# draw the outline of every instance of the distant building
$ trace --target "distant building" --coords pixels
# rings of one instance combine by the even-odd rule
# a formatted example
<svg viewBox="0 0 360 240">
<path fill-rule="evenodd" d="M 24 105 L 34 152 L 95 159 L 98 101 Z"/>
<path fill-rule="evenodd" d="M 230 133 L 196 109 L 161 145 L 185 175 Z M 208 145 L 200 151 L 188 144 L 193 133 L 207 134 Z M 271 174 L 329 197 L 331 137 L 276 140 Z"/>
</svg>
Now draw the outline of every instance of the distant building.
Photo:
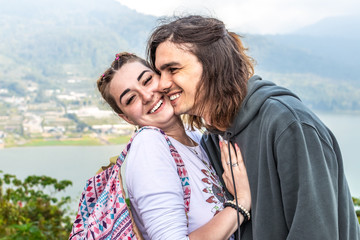
<svg viewBox="0 0 360 240">
<path fill-rule="evenodd" d="M 54 137 L 59 138 L 64 136 L 66 130 L 64 126 L 44 126 L 43 128 L 43 132 L 42 136 L 45 137 Z"/>
<path fill-rule="evenodd" d="M 64 133 L 66 129 L 65 128 L 64 126 L 44 126 L 43 129 L 44 132 L 47 133 Z"/>
<path fill-rule="evenodd" d="M 9 118 L 9 116 L 1 115 L 0 116 L 0 121 L 3 122 L 8 120 Z"/>
<path fill-rule="evenodd" d="M 30 92 L 36 92 L 38 90 L 38 86 L 34 84 L 29 84 L 27 87 L 27 91 Z"/>
<path fill-rule="evenodd" d="M 97 107 L 91 106 L 89 107 L 83 107 L 79 109 L 73 110 L 68 110 L 68 113 L 72 113 L 77 115 L 79 117 L 89 117 L 102 118 L 106 118 L 114 115 L 114 112 L 109 110 L 101 110 Z"/>
<path fill-rule="evenodd" d="M 6 89 L 0 88 L 0 94 L 7 94 L 9 92 L 8 89 Z"/>
<path fill-rule="evenodd" d="M 118 134 L 120 135 L 125 134 L 129 134 L 133 131 L 134 127 L 131 125 L 127 123 L 122 123 L 124 124 L 116 124 L 112 125 L 108 124 L 100 125 L 93 125 L 92 127 L 96 132 L 104 134 Z"/>
<path fill-rule="evenodd" d="M 71 101 L 76 100 L 80 100 L 88 96 L 87 95 L 86 93 L 85 93 L 71 92 L 68 94 L 57 95 L 57 98 L 61 100 L 67 100 Z"/>
<path fill-rule="evenodd" d="M 26 115 L 25 113 L 25 119 L 23 122 L 23 127 L 24 133 L 42 133 L 43 131 L 42 123 L 43 119 L 39 116 L 34 114 L 27 113 Z"/>
<path fill-rule="evenodd" d="M 16 105 L 23 104 L 25 103 L 25 98 L 23 97 L 19 97 L 11 96 L 13 97 L 9 97 L 3 98 L 4 102 L 5 102 Z"/>
</svg>

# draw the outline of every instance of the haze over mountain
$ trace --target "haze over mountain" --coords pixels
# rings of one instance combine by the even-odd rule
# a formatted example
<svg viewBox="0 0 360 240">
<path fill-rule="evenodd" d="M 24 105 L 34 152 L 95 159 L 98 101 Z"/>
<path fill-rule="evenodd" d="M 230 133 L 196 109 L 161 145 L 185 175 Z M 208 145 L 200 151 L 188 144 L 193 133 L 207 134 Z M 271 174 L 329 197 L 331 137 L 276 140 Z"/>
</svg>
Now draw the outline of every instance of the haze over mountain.
<svg viewBox="0 0 360 240">
<path fill-rule="evenodd" d="M 360 15 L 351 15 L 349 16 L 340 16 L 328 18 L 322 20 L 314 24 L 304 27 L 292 33 L 296 35 L 315 36 L 339 37 L 351 39 L 360 39 Z"/>
<path fill-rule="evenodd" d="M 9 88 L 13 94 L 22 93 L 21 89 L 30 82 L 34 82 L 45 88 L 54 88 L 66 85 L 65 79 L 77 78 L 87 80 L 88 88 L 93 88 L 95 79 L 111 62 L 117 52 L 128 51 L 144 56 L 146 40 L 157 22 L 157 17 L 141 14 L 124 6 L 113 0 L 98 1 L 94 0 L 65 0 L 61 1 L 39 0 L 28 1 L 24 0 L 0 0 L 0 88 Z M 323 109 L 333 109 L 343 108 L 343 105 L 324 105 L 332 99 L 341 102 L 346 102 L 350 109 L 360 110 L 360 82 L 357 72 L 360 67 L 360 48 L 358 44 L 360 36 L 360 16 L 352 16 L 327 19 L 287 35 L 252 35 L 238 32 L 244 36 L 244 40 L 249 49 L 249 54 L 257 60 L 256 72 L 263 74 L 264 78 L 285 82 L 292 89 L 301 94 L 305 101 L 312 102 L 313 107 L 318 105 Z"/>
<path fill-rule="evenodd" d="M 295 71 L 308 72 L 313 73 L 318 75 L 343 81 L 359 82 L 358 69 L 360 69 L 360 16 L 343 16 L 339 17 L 325 19 L 315 24 L 299 30 L 292 34 L 267 36 L 267 38 L 272 39 L 280 49 L 279 50 L 281 56 L 285 55 L 283 52 L 291 50 L 288 60 L 292 61 L 285 69 Z M 275 65 L 270 67 L 278 68 L 280 67 Z"/>
<path fill-rule="evenodd" d="M 17 0 L 11 1 L 1 0 L 0 17 L 0 80 L 5 82 L 9 79 L 24 80 L 51 83 L 57 79 L 62 79 L 66 77 L 94 77 L 108 65 L 117 52 L 126 50 L 133 52 L 142 53 L 149 33 L 155 21 L 155 17 L 143 15 L 131 10 L 112 0 L 97 1 L 93 0 L 80 0 L 74 1 L 68 0 L 60 1 L 38 0 L 29 1 L 25 0 Z"/>
</svg>

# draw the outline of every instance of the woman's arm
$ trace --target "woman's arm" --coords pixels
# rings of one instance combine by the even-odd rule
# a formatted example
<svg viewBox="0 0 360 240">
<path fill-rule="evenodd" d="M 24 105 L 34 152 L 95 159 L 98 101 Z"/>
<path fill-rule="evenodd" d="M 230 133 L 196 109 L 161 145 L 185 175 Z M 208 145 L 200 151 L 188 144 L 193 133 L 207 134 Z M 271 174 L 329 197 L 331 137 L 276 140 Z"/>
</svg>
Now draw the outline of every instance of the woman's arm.
<svg viewBox="0 0 360 240">
<path fill-rule="evenodd" d="M 169 150 L 169 147 L 163 135 L 155 130 L 144 130 L 137 135 L 133 142 L 127 157 L 126 174 L 126 183 L 132 206 L 131 210 L 140 222 L 140 229 L 145 237 L 149 239 L 166 239 L 183 240 L 187 239 L 188 230 L 185 212 L 182 186 L 180 181 L 175 162 Z"/>
<path fill-rule="evenodd" d="M 126 182 L 133 209 L 144 227 L 145 234 L 151 239 L 188 239 L 187 221 L 184 209 L 183 191 L 179 179 L 176 166 L 172 157 L 165 139 L 161 134 L 152 130 L 141 132 L 134 140 L 128 155 L 126 171 Z M 188 235 L 190 239 L 225 239 L 230 237 L 237 227 L 237 212 L 234 208 L 227 207 L 206 224 Z M 240 150 L 237 149 L 237 156 L 231 147 L 231 154 L 233 162 L 238 161 L 239 166 L 233 167 L 236 185 L 237 195 L 242 197 L 237 199 L 244 206 L 250 205 L 249 201 L 250 197 L 243 198 L 249 190 L 242 190 L 238 185 L 248 182 L 246 173 L 242 160 Z M 229 154 L 224 147 L 223 165 L 225 163 L 227 171 L 223 173 L 229 180 L 231 176 L 230 168 L 226 164 Z M 232 180 L 230 186 L 227 186 L 233 194 Z M 243 222 L 243 217 L 241 216 L 240 221 Z"/>
<path fill-rule="evenodd" d="M 236 191 L 236 197 L 239 204 L 249 211 L 251 207 L 251 197 L 249 184 L 246 170 L 239 147 L 235 144 L 236 154 L 231 144 L 230 145 L 230 153 L 233 166 L 230 164 L 228 144 L 223 141 L 219 142 L 221 153 L 221 159 L 224 170 L 223 178 L 227 188 L 231 194 L 235 195 L 234 187 L 231 172 L 231 168 L 232 168 L 234 176 Z M 240 215 L 240 225 L 244 220 L 243 214 L 239 214 L 236 209 L 230 207 L 226 207 L 211 219 L 208 223 L 189 234 L 189 238 L 192 240 L 204 239 L 211 240 L 219 240 L 228 239 L 236 230 L 238 226 L 237 225 L 238 214 Z"/>
</svg>

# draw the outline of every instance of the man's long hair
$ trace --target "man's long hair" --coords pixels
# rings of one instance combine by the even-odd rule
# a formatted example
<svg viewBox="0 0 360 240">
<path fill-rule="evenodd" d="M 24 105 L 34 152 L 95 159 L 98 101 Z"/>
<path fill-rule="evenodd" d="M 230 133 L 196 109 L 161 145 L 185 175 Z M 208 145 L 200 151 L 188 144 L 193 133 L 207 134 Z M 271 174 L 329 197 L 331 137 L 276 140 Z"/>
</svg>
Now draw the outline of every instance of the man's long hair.
<svg viewBox="0 0 360 240">
<path fill-rule="evenodd" d="M 194 54 L 202 65 L 203 69 L 202 78 L 198 85 L 195 97 L 195 102 L 192 111 L 194 115 L 188 117 L 189 125 L 199 128 L 204 127 L 211 129 L 225 129 L 229 127 L 234 119 L 247 93 L 247 81 L 254 73 L 254 62 L 252 58 L 245 54 L 246 49 L 243 45 L 239 35 L 233 32 L 229 32 L 222 21 L 214 18 L 195 15 L 177 18 L 168 23 L 164 23 L 157 27 L 149 38 L 147 49 L 147 55 L 151 66 L 155 69 L 155 54 L 158 46 L 165 41 L 169 41 Z M 209 119 L 209 125 L 205 124 L 200 116 L 204 116 L 205 113 Z"/>
</svg>

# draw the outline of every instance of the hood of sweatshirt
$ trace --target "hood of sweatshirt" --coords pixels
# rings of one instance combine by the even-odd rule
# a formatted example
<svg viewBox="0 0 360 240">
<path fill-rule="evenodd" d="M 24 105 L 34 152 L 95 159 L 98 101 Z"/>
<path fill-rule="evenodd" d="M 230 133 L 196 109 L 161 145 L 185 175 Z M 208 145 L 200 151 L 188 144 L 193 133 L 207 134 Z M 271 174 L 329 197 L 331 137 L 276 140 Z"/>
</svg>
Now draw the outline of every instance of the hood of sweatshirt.
<svg viewBox="0 0 360 240">
<path fill-rule="evenodd" d="M 299 99 L 296 95 L 289 90 L 285 88 L 278 86 L 270 81 L 263 80 L 260 76 L 255 75 L 249 79 L 248 84 L 247 94 L 240 108 L 238 113 L 235 118 L 232 125 L 224 132 L 220 133 L 226 139 L 230 139 L 234 136 L 241 132 L 252 120 L 255 117 L 265 101 L 269 98 L 284 95 L 289 95 L 295 97 Z"/>
</svg>

